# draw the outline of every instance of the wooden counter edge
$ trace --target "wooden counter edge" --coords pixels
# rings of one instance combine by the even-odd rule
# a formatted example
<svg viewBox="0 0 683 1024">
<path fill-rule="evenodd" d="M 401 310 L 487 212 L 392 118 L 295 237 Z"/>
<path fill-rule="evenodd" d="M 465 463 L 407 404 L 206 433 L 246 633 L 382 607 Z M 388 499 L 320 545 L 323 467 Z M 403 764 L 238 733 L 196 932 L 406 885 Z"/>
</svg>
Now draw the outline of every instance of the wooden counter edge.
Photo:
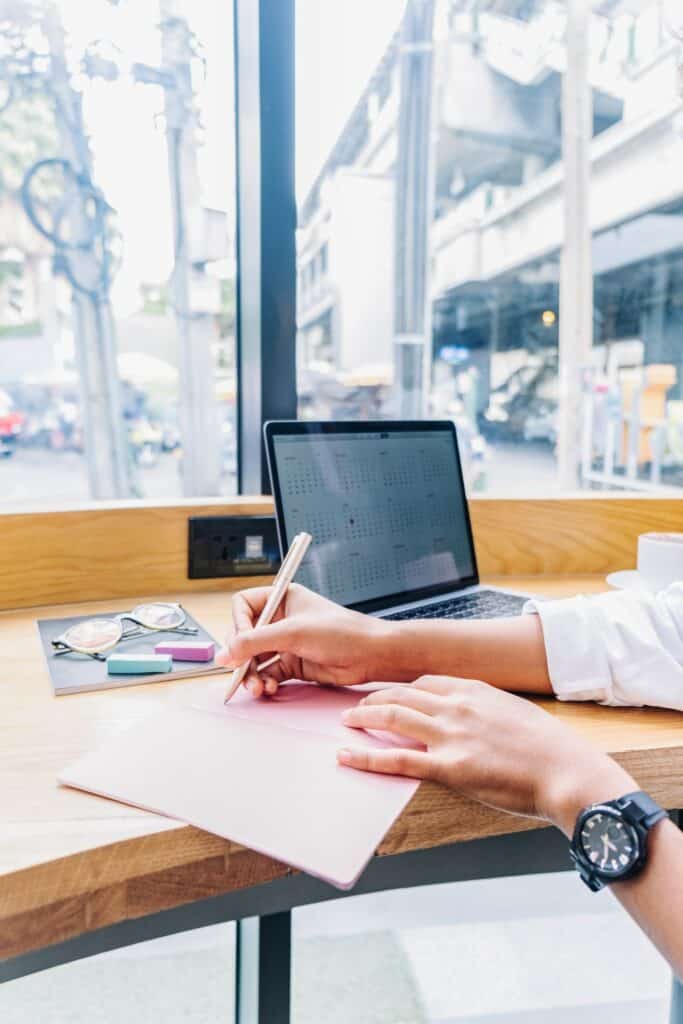
<svg viewBox="0 0 683 1024">
<path fill-rule="evenodd" d="M 221 894 L 266 883 L 293 872 L 288 867 L 272 859 L 188 826 L 102 846 L 0 877 L 0 959 L 12 958 L 104 927 Z M 511 815 L 486 807 L 434 784 L 425 782 L 379 846 L 378 855 L 394 855 L 409 851 L 543 827 L 543 822 Z M 683 746 L 626 751 L 613 755 L 657 801 L 671 809 L 683 806 Z"/>
<path fill-rule="evenodd" d="M 187 579 L 189 516 L 272 514 L 272 499 L 265 496 L 244 496 L 204 501 L 137 503 L 24 513 L 0 513 L 4 542 L 0 550 L 0 610 L 159 593 L 189 593 L 220 591 L 245 585 L 225 578 L 204 580 Z M 604 574 L 635 565 L 637 538 L 641 532 L 678 530 L 683 516 L 683 497 L 592 494 L 588 492 L 575 496 L 515 498 L 472 497 L 469 503 L 480 574 L 485 575 L 567 575 Z"/>
</svg>

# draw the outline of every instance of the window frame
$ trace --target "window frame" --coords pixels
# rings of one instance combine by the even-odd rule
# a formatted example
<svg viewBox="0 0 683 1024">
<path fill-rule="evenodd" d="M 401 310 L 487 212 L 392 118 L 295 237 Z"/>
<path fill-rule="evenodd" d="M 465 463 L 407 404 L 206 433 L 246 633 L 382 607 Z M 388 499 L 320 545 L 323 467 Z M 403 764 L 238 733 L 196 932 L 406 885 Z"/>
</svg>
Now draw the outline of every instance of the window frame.
<svg viewBox="0 0 683 1024">
<path fill-rule="evenodd" d="M 295 165 L 295 0 L 234 0 L 235 52 L 237 227 L 237 314 L 236 321 L 238 494 L 270 494 L 270 487 L 263 441 L 263 424 L 270 419 L 297 419 L 296 365 L 296 299 L 297 295 Z"/>
</svg>

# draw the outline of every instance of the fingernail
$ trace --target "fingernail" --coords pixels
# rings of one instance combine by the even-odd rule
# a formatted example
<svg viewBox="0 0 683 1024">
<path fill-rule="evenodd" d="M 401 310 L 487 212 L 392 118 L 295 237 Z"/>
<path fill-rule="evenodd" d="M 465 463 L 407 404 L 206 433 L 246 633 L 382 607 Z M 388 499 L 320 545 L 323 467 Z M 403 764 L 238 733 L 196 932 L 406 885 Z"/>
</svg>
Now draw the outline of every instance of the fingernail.
<svg viewBox="0 0 683 1024">
<path fill-rule="evenodd" d="M 277 680 L 270 678 L 266 681 L 265 688 L 267 693 L 271 694 L 275 694 L 278 688 Z"/>
<path fill-rule="evenodd" d="M 349 749 L 343 748 L 337 751 L 337 755 L 338 761 L 342 763 L 351 763 L 353 759 L 352 753 Z"/>
</svg>

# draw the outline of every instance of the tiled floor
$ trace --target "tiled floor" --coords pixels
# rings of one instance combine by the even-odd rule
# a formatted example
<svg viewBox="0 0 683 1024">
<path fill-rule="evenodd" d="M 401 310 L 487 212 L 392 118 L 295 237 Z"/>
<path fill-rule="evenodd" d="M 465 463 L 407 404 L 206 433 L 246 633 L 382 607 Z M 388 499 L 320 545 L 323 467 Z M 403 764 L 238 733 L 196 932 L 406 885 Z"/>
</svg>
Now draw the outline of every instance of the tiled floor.
<svg viewBox="0 0 683 1024">
<path fill-rule="evenodd" d="M 431 887 L 350 899 L 300 910 L 295 914 L 294 1024 L 576 1024 L 667 1024 L 669 976 L 667 967 L 607 893 L 593 897 L 572 874 Z M 4 1024 L 228 1024 L 232 1020 L 234 937 L 233 926 L 217 926 L 92 958 L 0 987 L 0 1021 Z"/>
</svg>

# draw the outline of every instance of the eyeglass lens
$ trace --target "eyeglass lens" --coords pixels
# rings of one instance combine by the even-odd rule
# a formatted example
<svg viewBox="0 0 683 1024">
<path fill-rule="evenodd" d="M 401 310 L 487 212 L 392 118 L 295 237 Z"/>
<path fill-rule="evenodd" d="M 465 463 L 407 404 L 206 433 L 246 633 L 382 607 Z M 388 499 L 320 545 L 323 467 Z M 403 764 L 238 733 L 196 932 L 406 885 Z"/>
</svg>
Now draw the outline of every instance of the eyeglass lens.
<svg viewBox="0 0 683 1024">
<path fill-rule="evenodd" d="M 66 645 L 78 651 L 92 654 L 105 651 L 114 646 L 122 639 L 127 639 L 139 634 L 139 626 L 153 630 L 178 629 L 185 621 L 185 614 L 180 606 L 160 603 L 138 605 L 132 612 L 115 619 L 98 618 L 86 620 L 73 626 L 65 632 L 63 639 Z M 127 618 L 130 623 L 126 626 L 122 625 Z"/>
<path fill-rule="evenodd" d="M 155 603 L 139 605 L 131 611 L 131 617 L 143 625 L 153 629 L 171 629 L 182 625 L 185 620 L 185 614 L 179 606 L 175 605 Z"/>
<path fill-rule="evenodd" d="M 64 635 L 64 641 L 71 647 L 87 652 L 97 652 L 115 644 L 121 636 L 121 625 L 118 621 L 110 619 L 90 619 L 72 626 Z"/>
</svg>

